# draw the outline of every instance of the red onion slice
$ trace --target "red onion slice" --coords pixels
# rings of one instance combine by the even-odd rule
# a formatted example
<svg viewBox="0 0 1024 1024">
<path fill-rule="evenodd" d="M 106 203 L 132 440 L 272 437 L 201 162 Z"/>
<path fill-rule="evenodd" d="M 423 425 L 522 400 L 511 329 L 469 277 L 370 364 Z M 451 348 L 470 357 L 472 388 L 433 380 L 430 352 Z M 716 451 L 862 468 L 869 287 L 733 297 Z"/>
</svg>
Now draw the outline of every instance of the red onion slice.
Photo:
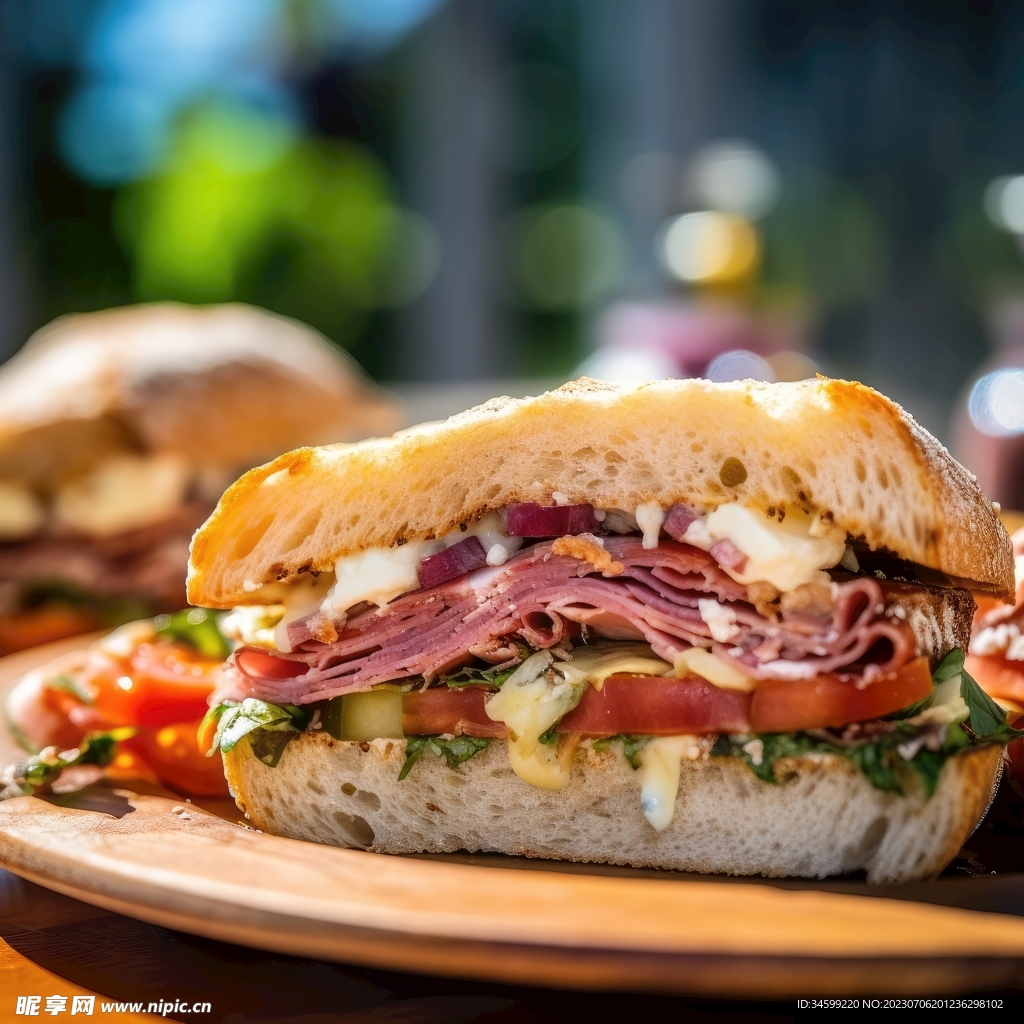
<svg viewBox="0 0 1024 1024">
<path fill-rule="evenodd" d="M 675 504 L 669 509 L 662 527 L 667 534 L 677 541 L 682 542 L 688 528 L 697 518 L 697 514 L 688 506 L 684 504 Z"/>
<path fill-rule="evenodd" d="M 507 536 L 539 538 L 599 532 L 600 526 L 594 515 L 593 505 L 588 504 L 557 506 L 545 506 L 529 503 L 508 505 L 500 511 L 503 529 Z"/>
<path fill-rule="evenodd" d="M 718 542 L 711 547 L 709 553 L 721 566 L 739 573 L 743 572 L 747 563 L 747 556 L 736 547 L 731 541 L 726 539 Z"/>
<path fill-rule="evenodd" d="M 422 589 L 429 589 L 486 565 L 486 554 L 481 543 L 477 537 L 471 536 L 436 554 L 423 558 L 419 568 L 419 581 Z"/>
</svg>

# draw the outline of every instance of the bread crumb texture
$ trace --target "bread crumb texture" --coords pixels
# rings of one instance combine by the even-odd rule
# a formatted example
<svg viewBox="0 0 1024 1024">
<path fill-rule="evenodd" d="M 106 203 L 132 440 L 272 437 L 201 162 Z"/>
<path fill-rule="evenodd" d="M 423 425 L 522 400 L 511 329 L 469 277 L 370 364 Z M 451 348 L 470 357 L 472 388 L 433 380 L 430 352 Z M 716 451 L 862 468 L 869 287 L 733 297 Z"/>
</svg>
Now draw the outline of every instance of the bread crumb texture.
<svg viewBox="0 0 1024 1024">
<path fill-rule="evenodd" d="M 735 501 L 776 513 L 794 505 L 830 517 L 852 537 L 1004 596 L 1013 593 L 1013 561 L 1008 535 L 972 477 L 896 404 L 864 385 L 828 379 L 791 383 L 664 381 L 633 387 L 608 385 L 584 378 L 533 399 L 498 398 L 439 424 L 422 425 L 384 439 L 294 451 L 240 478 L 193 540 L 188 585 L 191 603 L 212 607 L 279 600 L 279 587 L 265 585 L 295 579 L 299 571 L 332 570 L 338 558 L 357 550 L 441 535 L 489 510 L 520 501 L 549 503 L 555 491 L 571 502 L 631 510 L 653 500 L 665 507 L 680 501 L 709 506 Z"/>
<path fill-rule="evenodd" d="M 950 758 L 930 801 L 875 790 L 849 760 L 831 755 L 814 755 L 778 762 L 779 785 L 764 783 L 737 760 L 712 758 L 683 764 L 674 818 L 664 832 L 656 833 L 642 815 L 638 777 L 617 752 L 583 748 L 576 757 L 571 785 L 557 792 L 526 785 L 511 769 L 505 744 L 497 741 L 454 771 L 429 753 L 421 757 L 407 779 L 398 782 L 406 741 L 381 739 L 368 743 L 337 741 L 321 731 L 299 736 L 288 745 L 277 767 L 269 768 L 254 756 L 248 741 L 240 742 L 225 758 L 228 781 L 239 805 L 256 827 L 286 837 L 384 853 L 494 852 L 532 857 L 739 875 L 826 877 L 865 869 L 872 883 L 892 883 L 932 877 L 953 858 L 985 812 L 996 781 L 1001 749 L 993 745 Z"/>
</svg>

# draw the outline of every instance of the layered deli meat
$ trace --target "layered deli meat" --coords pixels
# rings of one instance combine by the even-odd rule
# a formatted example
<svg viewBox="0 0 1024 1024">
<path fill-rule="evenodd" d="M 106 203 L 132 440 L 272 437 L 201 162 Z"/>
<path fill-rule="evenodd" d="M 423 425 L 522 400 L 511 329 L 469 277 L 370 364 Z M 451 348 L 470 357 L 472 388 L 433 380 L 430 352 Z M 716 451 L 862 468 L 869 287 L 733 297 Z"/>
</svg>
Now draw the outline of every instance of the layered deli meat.
<svg viewBox="0 0 1024 1024">
<path fill-rule="evenodd" d="M 215 699 L 301 705 L 400 685 L 404 734 L 497 737 L 518 733 L 501 709 L 499 672 L 522 680 L 539 670 L 576 683 L 557 701 L 556 734 L 598 738 L 626 734 L 707 736 L 833 728 L 887 716 L 932 693 L 930 669 L 951 647 L 965 646 L 975 602 L 963 588 L 919 583 L 911 570 L 896 574 L 862 567 L 856 550 L 827 519 L 796 509 L 768 514 L 732 504 L 706 512 L 683 505 L 617 510 L 558 505 L 512 505 L 435 541 L 414 541 L 341 559 L 333 579 L 310 578 L 282 609 L 238 609 L 240 645 Z"/>
</svg>

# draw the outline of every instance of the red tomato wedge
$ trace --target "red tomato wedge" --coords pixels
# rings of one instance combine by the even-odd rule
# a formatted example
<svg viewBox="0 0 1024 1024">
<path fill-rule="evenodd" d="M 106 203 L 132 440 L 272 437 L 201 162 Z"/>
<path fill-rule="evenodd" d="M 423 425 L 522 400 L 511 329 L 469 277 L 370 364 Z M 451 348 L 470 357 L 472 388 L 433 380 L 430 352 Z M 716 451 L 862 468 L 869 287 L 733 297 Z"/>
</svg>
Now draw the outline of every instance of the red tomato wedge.
<svg viewBox="0 0 1024 1024">
<path fill-rule="evenodd" d="M 690 676 L 681 679 L 639 675 L 618 674 L 607 677 L 601 691 L 589 686 L 578 705 L 561 720 L 559 732 L 575 732 L 587 737 L 601 737 L 620 734 L 670 735 L 679 734 L 740 733 L 750 731 L 750 694 L 718 688 L 700 677 Z"/>
<path fill-rule="evenodd" d="M 485 712 L 485 691 L 477 686 L 455 689 L 440 687 L 424 691 L 409 692 L 403 695 L 402 708 L 403 732 L 407 735 L 437 735 L 445 733 L 494 738 L 506 736 L 506 730 L 503 723 L 492 721 Z"/>
<path fill-rule="evenodd" d="M 932 692 L 933 684 L 927 659 L 920 656 L 894 672 L 884 674 L 860 689 L 853 682 L 834 675 L 823 675 L 807 680 L 764 680 L 759 682 L 751 703 L 751 728 L 756 733 L 790 732 L 822 727 L 840 727 L 850 723 L 878 718 L 910 706 Z"/>
<path fill-rule="evenodd" d="M 237 663 L 242 670 L 265 679 L 277 680 L 294 678 L 307 672 L 309 667 L 303 662 L 295 661 L 250 649 L 239 653 L 237 657 Z"/>
<path fill-rule="evenodd" d="M 983 656 L 968 656 L 965 661 L 965 669 L 991 697 L 1012 701 L 1024 706 L 1024 662 L 1013 662 L 1000 655 Z"/>
<path fill-rule="evenodd" d="M 214 674 L 221 664 L 181 645 L 160 643 L 143 643 L 124 661 L 98 651 L 90 652 L 89 668 L 82 676 L 82 680 L 95 691 L 93 708 L 112 725 L 140 725 L 157 728 L 182 722 L 198 722 L 206 712 L 208 699 L 214 685 Z"/>
<path fill-rule="evenodd" d="M 695 675 L 682 678 L 621 674 L 607 677 L 601 691 L 589 686 L 576 707 L 562 718 L 557 731 L 596 738 L 620 734 L 662 735 L 800 731 L 813 728 L 834 727 L 881 717 L 909 706 L 931 693 L 933 685 L 927 660 L 923 656 L 859 689 L 853 681 L 830 674 L 803 681 L 761 680 L 753 694 L 721 689 Z M 505 736 L 505 727 L 488 719 L 484 707 L 487 694 L 480 688 L 450 689 L 442 687 L 403 695 L 403 731 L 408 735 L 461 734 L 484 737 Z"/>
<path fill-rule="evenodd" d="M 156 728 L 140 727 L 135 736 L 121 742 L 121 748 L 138 755 L 160 780 L 178 790 L 199 796 L 215 796 L 228 794 L 220 752 L 207 758 L 205 749 L 200 749 L 197 737 L 200 722 L 192 721 Z"/>
</svg>

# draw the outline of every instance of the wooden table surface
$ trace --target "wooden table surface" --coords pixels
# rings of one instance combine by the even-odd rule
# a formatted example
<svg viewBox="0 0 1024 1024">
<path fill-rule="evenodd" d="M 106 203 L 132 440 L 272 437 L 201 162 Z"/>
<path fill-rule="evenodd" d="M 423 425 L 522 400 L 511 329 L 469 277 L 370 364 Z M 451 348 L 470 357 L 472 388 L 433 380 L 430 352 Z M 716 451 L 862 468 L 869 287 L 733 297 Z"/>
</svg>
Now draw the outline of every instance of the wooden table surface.
<svg viewBox="0 0 1024 1024">
<path fill-rule="evenodd" d="M 93 907 L 0 871 L 0 1022 L 27 1020 L 15 1012 L 18 996 L 38 995 L 44 1007 L 47 995 L 67 996 L 68 1011 L 48 1019 L 68 1019 L 73 995 L 96 994 L 95 1016 L 108 1020 L 137 1021 L 159 1019 L 129 1010 L 103 1012 L 103 1003 L 141 1004 L 142 1010 L 152 1002 L 211 1003 L 210 1013 L 168 1013 L 161 1019 L 322 1024 L 329 1021 L 416 1022 L 566 1020 L 581 1015 L 628 1018 L 640 1015 L 683 1014 L 686 1020 L 789 1019 L 797 1010 L 793 1001 L 740 1002 L 628 993 L 584 993 L 440 978 L 359 967 L 273 953 L 190 935 Z M 942 880 L 874 894 L 1024 916 L 1024 800 L 1005 784 L 988 816 Z M 1002 995 L 1010 1006 L 1024 987 L 1024 960 L 967 960 L 951 964 L 979 995 Z M 822 883 L 772 882 L 786 888 L 823 888 L 841 892 L 864 892 L 863 882 L 853 879 Z M 814 995 L 814 977 L 824 971 L 857 972 L 856 963 L 822 962 L 807 968 L 808 996 Z M 754 974 L 775 971 L 770 958 L 749 958 L 743 969 Z"/>
<path fill-rule="evenodd" d="M 750 1014 L 763 1019 L 787 1019 L 793 1012 L 793 1001 L 736 1004 L 653 995 L 565 992 L 404 974 L 274 954 L 196 937 L 110 913 L 46 890 L 0 870 L 0 1021 L 25 1021 L 14 1014 L 16 995 L 67 995 L 98 992 L 96 1015 L 104 1020 L 137 1021 L 156 1019 L 146 1014 L 100 1013 L 100 1002 L 146 1003 L 162 999 L 212 1003 L 210 1014 L 169 1016 L 162 1019 L 319 1024 L 336 1021 L 424 1024 L 479 1021 L 495 1024 L 556 1020 L 680 1016 L 689 1021 L 732 1019 Z"/>
</svg>

